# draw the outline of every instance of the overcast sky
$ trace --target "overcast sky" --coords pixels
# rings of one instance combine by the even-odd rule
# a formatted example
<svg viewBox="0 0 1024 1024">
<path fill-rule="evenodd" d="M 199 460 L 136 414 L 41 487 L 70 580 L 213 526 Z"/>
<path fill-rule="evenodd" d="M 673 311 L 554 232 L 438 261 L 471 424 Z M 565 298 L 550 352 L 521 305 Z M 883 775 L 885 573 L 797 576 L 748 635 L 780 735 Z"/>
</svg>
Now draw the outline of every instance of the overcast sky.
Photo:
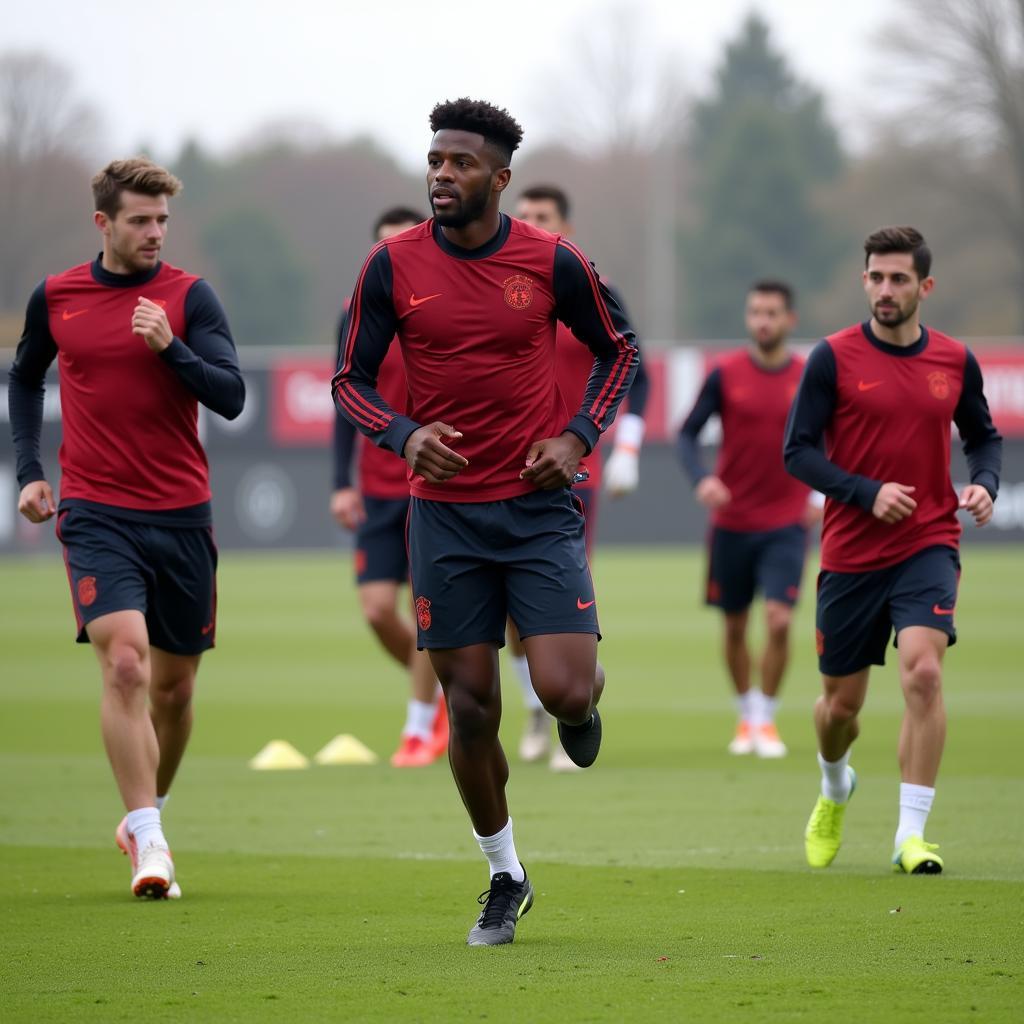
<svg viewBox="0 0 1024 1024">
<path fill-rule="evenodd" d="M 330 2 L 326 0 L 199 0 L 127 5 L 109 0 L 0 0 L 4 48 L 43 50 L 71 68 L 81 96 L 100 112 L 107 147 L 120 154 L 147 143 L 160 157 L 171 157 L 185 138 L 192 137 L 217 150 L 231 149 L 269 122 L 295 119 L 321 126 L 334 135 L 372 134 L 410 168 L 421 166 L 428 136 L 428 109 L 439 99 L 470 95 L 506 105 L 525 126 L 528 144 L 543 141 L 565 128 L 550 112 L 549 101 L 574 72 L 580 32 L 595 32 L 609 6 L 604 0 L 514 0 L 504 5 L 473 0 Z M 890 0 L 713 0 L 637 0 L 627 8 L 636 13 L 637 32 L 650 41 L 651 62 L 671 60 L 691 94 L 705 88 L 726 39 L 735 34 L 744 14 L 756 7 L 771 23 L 776 41 L 798 72 L 826 92 L 830 111 L 849 141 L 856 142 L 882 96 L 879 59 L 872 52 L 895 7 Z M 648 71 L 636 61 L 638 77 Z"/>
</svg>

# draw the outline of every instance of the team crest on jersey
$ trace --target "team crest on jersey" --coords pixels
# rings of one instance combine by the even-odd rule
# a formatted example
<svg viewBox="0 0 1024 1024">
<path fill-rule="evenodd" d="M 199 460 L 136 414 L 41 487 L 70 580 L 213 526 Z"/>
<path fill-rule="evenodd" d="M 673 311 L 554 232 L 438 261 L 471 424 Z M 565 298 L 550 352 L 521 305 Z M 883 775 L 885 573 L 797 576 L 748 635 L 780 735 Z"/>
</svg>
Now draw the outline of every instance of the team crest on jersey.
<svg viewBox="0 0 1024 1024">
<path fill-rule="evenodd" d="M 430 609 L 431 605 L 430 600 L 422 596 L 416 598 L 415 604 L 415 608 L 417 619 L 420 629 L 425 631 L 429 629 L 432 621 Z"/>
<path fill-rule="evenodd" d="M 930 392 L 934 398 L 941 400 L 945 399 L 949 396 L 950 388 L 948 377 L 944 371 L 935 371 L 929 374 L 927 378 Z"/>
<path fill-rule="evenodd" d="M 97 595 L 96 578 L 93 576 L 82 577 L 78 582 L 77 587 L 77 593 L 79 605 L 83 607 L 87 607 L 92 605 L 96 599 Z"/>
<path fill-rule="evenodd" d="M 533 281 L 525 275 L 513 275 L 503 282 L 504 299 L 511 308 L 519 310 L 526 310 L 533 302 Z"/>
</svg>

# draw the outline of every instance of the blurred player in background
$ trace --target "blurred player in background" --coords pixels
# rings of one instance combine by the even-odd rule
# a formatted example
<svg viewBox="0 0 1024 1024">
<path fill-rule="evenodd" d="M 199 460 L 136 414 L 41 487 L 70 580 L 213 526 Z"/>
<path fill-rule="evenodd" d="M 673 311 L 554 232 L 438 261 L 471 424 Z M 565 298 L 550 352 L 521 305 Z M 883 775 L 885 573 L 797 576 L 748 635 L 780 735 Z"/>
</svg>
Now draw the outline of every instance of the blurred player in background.
<svg viewBox="0 0 1024 1024">
<path fill-rule="evenodd" d="M 202 652 L 215 645 L 216 571 L 207 462 L 197 431 L 198 401 L 230 420 L 242 411 L 246 391 L 224 312 L 207 282 L 159 260 L 168 224 L 168 200 L 182 188 L 176 177 L 144 158 L 114 161 L 92 178 L 96 225 L 102 236 L 102 253 L 93 261 L 45 279 L 32 294 L 9 385 L 10 414 L 21 490 L 18 509 L 30 522 L 41 523 L 57 515 L 57 536 L 63 544 L 79 641 L 92 643 L 102 671 L 101 726 L 107 754 L 127 812 L 115 835 L 132 864 L 131 890 L 139 897 L 178 897 L 180 893 L 160 814 L 191 732 L 193 689 Z M 39 452 L 45 372 L 58 359 L 63 428 L 59 507 L 44 473 Z"/>
<path fill-rule="evenodd" d="M 635 491 L 639 477 L 639 455 L 645 430 L 644 415 L 650 386 L 642 358 L 626 400 L 627 411 L 619 414 L 613 451 L 605 468 L 597 452 L 587 462 L 589 478 L 574 485 L 574 492 L 584 504 L 588 558 L 594 544 L 602 475 L 607 491 L 615 497 Z M 579 770 L 558 743 L 552 743 L 553 719 L 548 715 L 534 689 L 525 652 L 514 626 L 510 624 L 508 637 L 511 660 L 521 684 L 528 715 L 526 726 L 520 742 L 519 753 L 523 761 L 534 762 L 550 756 L 550 767 L 558 772 Z M 556 376 L 559 389 L 568 409 L 580 408 L 593 364 L 592 354 L 563 323 L 556 325 Z M 516 216 L 527 223 L 565 237 L 572 237 L 569 198 L 561 188 L 549 185 L 536 185 L 521 191 L 517 202 Z M 627 317 L 628 313 L 619 292 L 604 282 Z"/>
<path fill-rule="evenodd" d="M 787 751 L 774 722 L 778 697 L 789 657 L 790 626 L 802 579 L 809 527 L 820 518 L 820 504 L 805 486 L 785 472 L 781 451 L 787 414 L 804 365 L 790 350 L 786 342 L 797 321 L 792 288 L 781 281 L 764 280 L 753 284 L 746 297 L 745 319 L 750 345 L 721 358 L 708 375 L 679 435 L 678 448 L 683 465 L 694 486 L 697 500 L 711 512 L 706 602 L 724 612 L 724 658 L 737 696 L 739 719 L 728 751 L 738 755 L 753 753 L 766 758 L 783 757 Z M 746 641 L 750 607 L 757 591 L 764 595 L 765 647 L 759 661 L 760 688 L 752 684 L 752 658 Z M 717 414 L 722 422 L 722 441 L 714 474 L 703 467 L 698 438 L 709 417 Z"/>
<path fill-rule="evenodd" d="M 866 239 L 863 281 L 871 318 L 826 338 L 812 351 L 786 427 L 785 458 L 790 473 L 827 495 L 817 596 L 817 649 L 824 687 L 814 712 L 822 774 L 821 792 L 805 831 L 806 858 L 812 867 L 828 867 L 839 850 L 846 807 L 857 781 L 849 760 L 872 664 L 883 664 L 890 632 L 894 631 L 905 709 L 898 749 L 901 778 L 898 821 L 892 863 L 896 872 L 940 873 L 944 865 L 936 846 L 923 840 L 947 731 L 941 682 L 944 653 L 956 640 L 954 616 L 960 574 L 958 509 L 966 510 L 980 527 L 990 520 L 1000 480 L 1002 440 L 992 424 L 977 360 L 961 343 L 920 323 L 920 303 L 932 292 L 931 254 L 921 234 L 912 227 L 887 227 Z M 957 496 L 950 478 L 951 423 L 958 426 L 972 482 Z"/>
<path fill-rule="evenodd" d="M 355 532 L 355 575 L 362 613 L 387 653 L 410 673 L 411 693 L 399 745 L 390 762 L 397 767 L 420 767 L 432 763 L 446 752 L 448 740 L 447 712 L 427 653 L 417 650 L 414 626 L 398 609 L 399 588 L 408 581 L 409 567 L 405 533 L 409 507 L 408 467 L 404 459 L 361 438 L 358 448 L 358 483 L 352 484 L 352 460 L 356 445 L 356 430 L 349 420 L 336 411 L 334 435 L 334 488 L 330 502 L 331 514 L 342 527 Z M 407 386 L 400 347 L 392 344 L 380 368 L 377 389 L 392 408 L 404 412 L 407 399 Z M 414 210 L 398 206 L 382 212 L 374 226 L 375 242 L 396 235 L 426 219 Z M 339 325 L 337 365 L 341 362 L 341 346 L 348 319 L 347 303 Z"/>
<path fill-rule="evenodd" d="M 590 264 L 572 244 L 500 213 L 499 204 L 523 130 L 505 110 L 466 98 L 440 104 L 433 109 L 426 177 L 434 219 L 378 244 L 365 262 L 354 293 L 333 395 L 343 413 L 377 444 L 405 457 L 412 471 L 409 546 L 420 647 L 427 648 L 447 699 L 451 725 L 449 760 L 478 843 L 489 865 L 490 888 L 479 898 L 484 907 L 466 940 L 472 946 L 513 942 L 518 920 L 531 908 L 535 894 L 516 851 L 506 797 L 508 764 L 499 740 L 501 701 L 498 658 L 510 614 L 525 644 L 532 679 L 546 709 L 557 718 L 560 739 L 570 757 L 582 767 L 595 762 L 603 729 L 596 706 L 605 682 L 597 660 L 598 612 L 585 549 L 583 516 L 570 485 L 628 390 L 637 359 L 632 330 Z M 568 412 L 554 379 L 555 320 L 567 322 L 593 354 L 591 379 L 580 409 Z M 406 366 L 410 401 L 407 415 L 396 414 L 375 388 L 378 372 L 396 333 Z"/>
</svg>

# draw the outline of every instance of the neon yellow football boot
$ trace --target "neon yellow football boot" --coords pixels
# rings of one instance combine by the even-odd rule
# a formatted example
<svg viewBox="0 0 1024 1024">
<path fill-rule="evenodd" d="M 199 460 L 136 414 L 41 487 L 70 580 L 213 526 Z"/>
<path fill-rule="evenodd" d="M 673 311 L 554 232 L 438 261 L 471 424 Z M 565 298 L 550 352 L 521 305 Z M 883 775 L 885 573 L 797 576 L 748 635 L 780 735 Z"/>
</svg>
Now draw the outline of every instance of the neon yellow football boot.
<svg viewBox="0 0 1024 1024">
<path fill-rule="evenodd" d="M 938 848 L 937 844 L 925 842 L 922 837 L 915 835 L 910 835 L 894 853 L 892 860 L 893 870 L 898 873 L 915 874 L 938 874 L 942 872 L 944 865 L 942 858 L 935 852 Z"/>
<path fill-rule="evenodd" d="M 851 783 L 850 794 L 845 803 L 838 803 L 820 794 L 805 829 L 805 851 L 808 864 L 815 868 L 824 868 L 829 866 L 835 858 L 841 845 L 843 823 L 847 805 L 856 787 L 856 774 L 852 767 L 847 766 Z"/>
</svg>

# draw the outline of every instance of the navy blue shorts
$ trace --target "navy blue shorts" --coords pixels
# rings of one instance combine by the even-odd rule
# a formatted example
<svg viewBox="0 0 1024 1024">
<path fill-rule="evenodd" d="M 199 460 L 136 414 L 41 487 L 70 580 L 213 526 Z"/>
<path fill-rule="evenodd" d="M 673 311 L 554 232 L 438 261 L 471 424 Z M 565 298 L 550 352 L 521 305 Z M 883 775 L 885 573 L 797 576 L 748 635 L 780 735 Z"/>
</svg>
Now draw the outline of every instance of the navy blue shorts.
<svg viewBox="0 0 1024 1024">
<path fill-rule="evenodd" d="M 572 489 L 572 493 L 581 503 L 585 521 L 585 539 L 588 558 L 592 555 L 596 532 L 596 525 L 599 502 L 599 491 L 596 487 L 576 484 Z"/>
<path fill-rule="evenodd" d="M 594 590 L 586 554 L 583 515 L 578 498 L 568 489 L 542 490 L 500 501 L 477 503 L 449 503 L 412 498 L 409 523 L 409 546 L 419 648 L 450 649 L 485 643 L 504 645 L 506 617 L 511 617 L 523 639 L 537 634 L 592 633 L 600 636 Z"/>
<path fill-rule="evenodd" d="M 713 527 L 710 533 L 706 603 L 729 613 L 737 613 L 749 608 L 758 589 L 766 599 L 794 606 L 798 599 L 807 546 L 807 531 L 801 524 L 791 525 L 767 531 L 736 531 Z"/>
<path fill-rule="evenodd" d="M 366 517 L 357 529 L 354 564 L 357 584 L 382 581 L 405 583 L 409 576 L 409 565 L 406 541 L 406 531 L 409 508 L 409 498 L 381 499 L 366 496 L 363 500 Z"/>
<path fill-rule="evenodd" d="M 850 675 L 874 664 L 883 665 L 890 633 L 911 626 L 926 626 L 946 632 L 951 647 L 956 641 L 953 614 L 957 598 L 960 567 L 958 551 L 945 546 L 936 546 L 922 550 L 904 561 L 883 569 L 859 573 L 823 571 L 819 574 L 817 588 L 816 640 L 820 671 L 825 675 L 836 676 Z"/>
<path fill-rule="evenodd" d="M 176 655 L 197 655 L 214 646 L 216 622 L 216 579 L 217 551 L 210 527 L 171 527 L 122 519 L 86 507 L 74 506 L 59 513 L 56 537 L 62 542 L 80 643 L 89 642 L 85 626 L 98 617 L 118 611 L 139 610 L 145 617 L 150 645 Z"/>
</svg>

